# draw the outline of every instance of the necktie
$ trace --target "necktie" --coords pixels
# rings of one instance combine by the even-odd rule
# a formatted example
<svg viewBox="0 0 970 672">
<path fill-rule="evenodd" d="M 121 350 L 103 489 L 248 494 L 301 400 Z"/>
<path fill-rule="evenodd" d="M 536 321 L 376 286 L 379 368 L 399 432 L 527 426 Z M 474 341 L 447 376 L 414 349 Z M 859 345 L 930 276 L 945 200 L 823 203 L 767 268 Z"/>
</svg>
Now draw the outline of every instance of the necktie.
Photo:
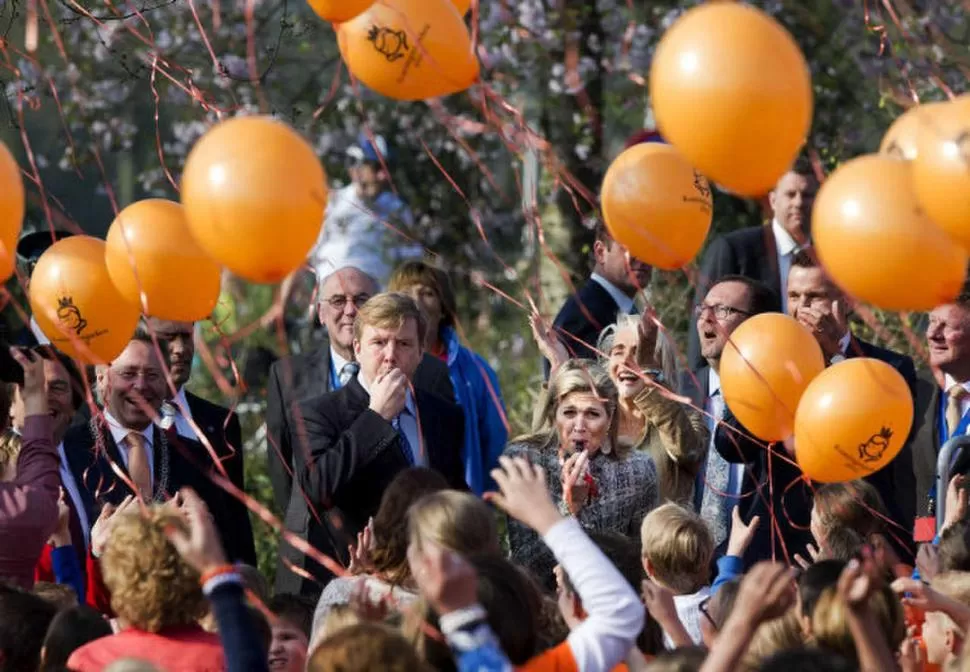
<svg viewBox="0 0 970 672">
<path fill-rule="evenodd" d="M 945 416 L 948 438 L 952 438 L 959 425 L 963 415 L 962 410 L 962 403 L 969 393 L 962 385 L 954 384 L 947 392 L 947 403 L 945 411 Z"/>
<path fill-rule="evenodd" d="M 405 408 L 395 419 L 394 426 L 397 431 L 400 438 L 401 444 L 406 456 L 411 464 L 416 464 L 416 455 L 404 429 L 402 423 L 402 419 L 410 412 Z"/>
<path fill-rule="evenodd" d="M 162 403 L 161 410 L 161 428 L 167 430 L 175 425 L 178 412 L 177 408 L 171 401 L 166 401 Z"/>
<path fill-rule="evenodd" d="M 142 497 L 148 500 L 152 499 L 151 474 L 145 436 L 138 432 L 130 432 L 125 439 L 128 449 L 128 472 Z"/>
<path fill-rule="evenodd" d="M 358 373 L 360 367 L 357 362 L 348 362 L 342 367 L 338 377 L 340 386 L 343 387 Z"/>
<path fill-rule="evenodd" d="M 725 495 L 730 483 L 731 464 L 724 459 L 714 447 L 714 438 L 717 422 L 722 419 L 724 407 L 723 399 L 718 389 L 711 398 L 712 404 L 711 439 L 703 483 L 703 492 L 700 513 L 701 517 L 711 526 L 716 547 L 726 540 L 729 532 L 731 511 L 735 498 Z"/>
</svg>

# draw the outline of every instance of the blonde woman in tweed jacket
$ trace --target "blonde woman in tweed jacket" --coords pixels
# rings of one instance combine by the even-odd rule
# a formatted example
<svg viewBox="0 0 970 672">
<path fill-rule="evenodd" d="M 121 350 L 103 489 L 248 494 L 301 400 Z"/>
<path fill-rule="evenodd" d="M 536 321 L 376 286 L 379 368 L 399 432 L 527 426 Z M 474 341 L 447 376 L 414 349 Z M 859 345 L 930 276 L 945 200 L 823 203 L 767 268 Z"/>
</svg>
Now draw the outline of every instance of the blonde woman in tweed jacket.
<svg viewBox="0 0 970 672">
<path fill-rule="evenodd" d="M 642 316 L 619 314 L 616 323 L 603 330 L 596 345 L 600 360 L 617 389 L 619 405 L 618 430 L 619 440 L 651 455 L 657 468 L 660 502 L 672 501 L 689 508 L 694 508 L 694 489 L 697 476 L 707 454 L 709 442 L 709 430 L 701 412 L 674 398 L 669 389 L 679 378 L 673 345 L 649 315 Z M 530 321 L 540 350 L 549 361 L 554 372 L 568 359 L 567 351 L 558 335 L 535 318 Z"/>
<path fill-rule="evenodd" d="M 539 403 L 533 424 L 533 432 L 513 440 L 505 450 L 504 457 L 524 457 L 544 470 L 551 494 L 564 514 L 574 516 L 585 529 L 617 532 L 638 541 L 641 520 L 658 502 L 657 471 L 651 456 L 618 439 L 619 414 L 617 389 L 604 369 L 594 362 L 586 360 L 569 360 L 555 370 Z M 555 559 L 542 540 L 531 528 L 511 519 L 508 523 L 508 540 L 512 559 L 527 568 L 547 586 L 554 586 L 552 571 Z"/>
</svg>

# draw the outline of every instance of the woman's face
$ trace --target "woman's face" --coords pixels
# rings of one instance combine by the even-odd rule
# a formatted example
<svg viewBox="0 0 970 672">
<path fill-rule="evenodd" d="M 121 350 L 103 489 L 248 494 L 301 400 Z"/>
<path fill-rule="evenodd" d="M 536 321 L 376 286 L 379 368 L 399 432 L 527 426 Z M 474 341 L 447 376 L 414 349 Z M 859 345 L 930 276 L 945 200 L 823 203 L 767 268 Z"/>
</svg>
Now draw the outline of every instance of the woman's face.
<svg viewBox="0 0 970 672">
<path fill-rule="evenodd" d="M 608 373 L 617 388 L 620 399 L 627 399 L 635 396 L 643 390 L 646 384 L 637 364 L 637 350 L 639 338 L 636 328 L 630 327 L 619 330 L 615 333 L 613 343 L 608 355 Z"/>
<path fill-rule="evenodd" d="M 596 395 L 586 392 L 573 392 L 560 399 L 556 411 L 555 422 L 560 447 L 569 453 L 587 450 L 592 454 L 601 448 L 606 438 L 611 419 L 604 402 Z"/>
<path fill-rule="evenodd" d="M 441 302 L 436 291 L 433 287 L 423 284 L 415 284 L 408 288 L 405 293 L 412 297 L 420 309 L 425 314 L 428 324 L 429 343 L 437 339 L 439 326 L 443 315 L 443 311 Z"/>
</svg>

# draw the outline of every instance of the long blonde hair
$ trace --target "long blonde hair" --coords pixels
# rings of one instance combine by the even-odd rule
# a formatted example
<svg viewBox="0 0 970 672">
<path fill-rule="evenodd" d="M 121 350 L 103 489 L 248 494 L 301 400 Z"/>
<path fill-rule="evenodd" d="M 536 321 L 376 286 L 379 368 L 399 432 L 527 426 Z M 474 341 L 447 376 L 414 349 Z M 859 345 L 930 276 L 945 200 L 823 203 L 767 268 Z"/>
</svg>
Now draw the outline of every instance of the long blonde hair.
<svg viewBox="0 0 970 672">
<path fill-rule="evenodd" d="M 551 375 L 546 389 L 540 398 L 533 416 L 532 432 L 514 439 L 512 443 L 525 443 L 545 449 L 557 447 L 559 439 L 555 423 L 558 406 L 566 396 L 576 393 L 582 393 L 594 395 L 602 401 L 610 420 L 606 438 L 599 450 L 605 454 L 614 454 L 621 457 L 630 451 L 631 446 L 620 444 L 618 438 L 619 417 L 616 412 L 618 404 L 618 391 L 604 368 L 591 360 L 579 360 L 573 359 L 564 363 Z"/>
<path fill-rule="evenodd" d="M 420 548 L 424 542 L 430 542 L 464 556 L 478 553 L 501 552 L 495 515 L 481 499 L 468 493 L 451 490 L 444 490 L 424 495 L 411 506 L 408 512 L 408 531 L 410 543 Z"/>
<path fill-rule="evenodd" d="M 661 370 L 668 386 L 676 386 L 679 376 L 679 372 L 674 344 L 668 335 L 665 329 L 660 329 L 658 334 L 653 356 L 660 364 Z M 600 353 L 600 363 L 605 366 L 609 359 L 609 353 L 617 333 L 629 329 L 637 330 L 641 316 L 619 313 L 615 323 L 606 327 L 599 335 L 597 343 L 597 349 Z"/>
</svg>

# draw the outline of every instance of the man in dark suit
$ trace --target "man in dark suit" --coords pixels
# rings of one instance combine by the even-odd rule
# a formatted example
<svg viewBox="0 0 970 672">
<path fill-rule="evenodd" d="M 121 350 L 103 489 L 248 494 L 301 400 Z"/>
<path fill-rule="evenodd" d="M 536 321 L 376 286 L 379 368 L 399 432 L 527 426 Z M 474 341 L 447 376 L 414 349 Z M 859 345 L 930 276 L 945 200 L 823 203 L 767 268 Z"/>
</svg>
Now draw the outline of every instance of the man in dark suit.
<svg viewBox="0 0 970 672">
<path fill-rule="evenodd" d="M 937 307 L 930 313 L 926 336 L 930 366 L 934 374 L 920 377 L 917 384 L 915 418 L 911 442 L 916 480 L 917 516 L 932 518 L 945 494 L 936 492 L 935 482 L 939 449 L 951 438 L 967 434 L 970 426 L 970 285 L 965 285 L 962 292 L 953 303 Z M 970 473 L 970 451 L 965 448 L 955 455 L 951 467 L 951 475 Z M 929 541 L 937 530 L 933 524 L 926 534 L 921 536 L 916 541 Z"/>
<path fill-rule="evenodd" d="M 212 464 L 212 458 L 192 426 L 193 422 L 198 426 L 218 457 L 230 481 L 241 491 L 245 491 L 244 458 L 240 421 L 236 413 L 187 391 L 184 386 L 190 380 L 195 350 L 195 323 L 183 322 L 147 318 L 147 328 L 167 350 L 171 378 L 177 393 L 173 396 L 167 386 L 167 398 L 160 408 L 161 429 L 170 430 L 173 426 L 180 441 L 189 442 L 193 453 L 206 456 L 205 464 Z M 256 566 L 256 555 L 252 528 L 246 505 L 229 493 L 223 490 L 226 510 L 234 522 L 232 535 L 222 539 L 227 554 L 232 561 L 240 561 Z"/>
<path fill-rule="evenodd" d="M 820 346 L 827 363 L 834 364 L 855 357 L 867 357 L 884 361 L 898 370 L 914 394 L 916 386 L 916 372 L 913 360 L 906 355 L 882 348 L 858 338 L 850 330 L 847 315 L 851 307 L 847 298 L 827 276 L 809 252 L 805 251 L 796 255 L 792 261 L 787 284 L 788 291 L 787 304 L 788 314 L 812 332 Z M 916 485 L 911 448 L 908 442 L 892 462 L 864 479 L 877 489 L 886 505 L 891 518 L 898 526 L 890 537 L 906 538 L 913 525 L 916 509 Z M 902 547 L 898 550 L 911 554 L 911 549 Z"/>
<path fill-rule="evenodd" d="M 818 183 L 808 162 L 797 162 L 791 170 L 782 176 L 769 196 L 769 205 L 774 215 L 771 224 L 740 229 L 713 238 L 702 260 L 696 286 L 694 305 L 699 305 L 712 285 L 726 275 L 741 275 L 758 280 L 775 292 L 779 302 L 772 310 L 785 312 L 788 270 L 796 250 L 809 241 L 811 212 L 818 187 Z M 688 341 L 688 361 L 693 369 L 704 365 L 696 333 L 690 331 Z"/>
<path fill-rule="evenodd" d="M 78 485 L 89 525 L 93 525 L 103 505 L 109 503 L 117 505 L 127 496 L 137 492 L 147 501 L 164 501 L 183 487 L 193 487 L 207 504 L 222 538 L 226 539 L 236 534 L 239 522 L 226 508 L 222 492 L 206 475 L 207 456 L 197 451 L 195 442 L 181 442 L 174 429 L 163 430 L 153 422 L 166 395 L 165 376 L 152 339 L 146 332 L 138 330 L 123 352 L 109 366 L 99 367 L 97 383 L 99 396 L 104 402 L 103 411 L 87 425 L 71 427 L 64 439 L 65 454 L 74 480 Z M 120 478 L 113 468 L 119 469 L 126 477 Z"/>
<path fill-rule="evenodd" d="M 339 389 L 354 376 L 358 367 L 353 348 L 353 326 L 359 307 L 379 291 L 376 281 L 359 269 L 347 266 L 322 279 L 319 287 L 317 311 L 319 320 L 327 328 L 328 337 L 320 347 L 305 353 L 282 358 L 271 366 L 268 379 L 266 416 L 268 469 L 278 509 L 283 513 L 284 526 L 289 531 L 305 539 L 313 515 L 300 487 L 293 488 L 294 450 L 307 452 L 308 447 L 300 403 Z M 447 364 L 425 353 L 414 375 L 415 388 L 436 394 L 447 400 L 455 399 Z M 289 546 L 280 551 L 288 561 L 302 566 L 304 556 Z"/>
<path fill-rule="evenodd" d="M 701 468 L 695 488 L 695 507 L 711 528 L 719 554 L 725 550 L 734 505 L 741 505 L 745 521 L 758 514 L 758 502 L 752 494 L 756 491 L 760 477 L 760 455 L 743 456 L 736 452 L 725 457 L 716 449 L 717 426 L 726 416 L 727 411 L 720 388 L 719 365 L 723 350 L 734 330 L 752 316 L 771 311 L 778 299 L 767 286 L 747 276 L 726 276 L 712 286 L 696 310 L 696 327 L 702 352 L 707 364 L 694 372 L 684 372 L 680 388 L 682 394 L 689 397 L 694 406 L 704 412 L 712 439 L 705 464 Z M 746 461 L 755 465 L 750 471 L 745 469 Z"/>
<path fill-rule="evenodd" d="M 453 487 L 466 489 L 461 453 L 464 426 L 462 413 L 456 404 L 414 387 L 410 383 L 421 357 L 427 323 L 413 300 L 405 295 L 388 293 L 375 296 L 360 308 L 354 327 L 354 351 L 360 372 L 338 390 L 301 403 L 310 453 L 294 450 L 295 474 L 306 498 L 320 517 L 328 519 L 326 526 L 310 520 L 307 541 L 329 556 L 344 561 L 347 547 L 377 511 L 384 490 L 396 474 L 413 465 L 426 466 L 441 472 Z M 281 558 L 276 589 L 312 595 L 320 590 L 320 585 L 299 577 Z M 307 558 L 304 569 L 323 581 L 329 578 L 327 571 Z"/>
<path fill-rule="evenodd" d="M 602 223 L 597 225 L 593 250 L 594 266 L 590 278 L 564 302 L 552 325 L 572 357 L 578 358 L 597 359 L 595 348 L 601 331 L 616 321 L 617 313 L 633 314 L 636 293 L 648 285 L 652 276 L 652 267 L 628 255 L 626 248 L 612 239 Z"/>
</svg>

